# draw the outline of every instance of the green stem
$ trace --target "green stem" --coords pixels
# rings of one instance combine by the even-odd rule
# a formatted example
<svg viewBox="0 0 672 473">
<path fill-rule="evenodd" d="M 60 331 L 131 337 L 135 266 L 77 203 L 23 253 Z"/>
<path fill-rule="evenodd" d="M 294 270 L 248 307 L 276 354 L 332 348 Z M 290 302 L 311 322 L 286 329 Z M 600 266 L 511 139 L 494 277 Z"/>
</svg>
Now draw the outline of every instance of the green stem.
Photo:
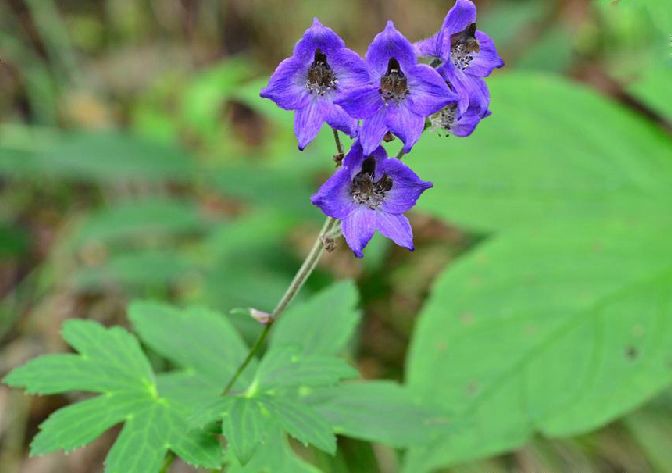
<svg viewBox="0 0 672 473">
<path fill-rule="evenodd" d="M 223 393 L 226 396 L 245 369 L 260 350 L 271 329 L 273 322 L 282 314 L 293 299 L 303 286 L 308 278 L 315 268 L 320 258 L 324 251 L 324 238 L 331 230 L 337 220 L 328 216 L 312 248 L 287 289 L 273 311 L 269 321 L 265 326 L 244 360 L 241 364 L 225 387 Z"/>
<path fill-rule="evenodd" d="M 226 395 L 234 385 L 242 373 L 252 360 L 256 354 L 261 348 L 271 328 L 273 320 L 271 319 L 265 326 L 246 357 L 224 389 L 223 395 Z"/>
<path fill-rule="evenodd" d="M 175 455 L 171 452 L 169 451 L 166 455 L 163 466 L 162 467 L 160 471 L 160 473 L 167 473 L 170 467 L 175 459 Z"/>
<path fill-rule="evenodd" d="M 271 315 L 272 320 L 277 319 L 284 311 L 305 283 L 308 277 L 314 270 L 324 251 L 324 240 L 326 235 L 330 232 L 337 220 L 328 216 L 321 230 L 309 253 L 284 294 L 276 306 Z"/>
<path fill-rule="evenodd" d="M 274 322 L 286 309 L 301 289 L 317 265 L 325 249 L 325 238 L 332 231 L 338 220 L 331 217 L 327 217 L 319 234 L 310 251 L 285 292 L 271 314 L 269 322 L 265 325 L 259 336 L 243 361 L 225 387 L 223 391 L 223 395 L 227 395 L 239 378 L 258 352 L 260 351 L 267 337 Z M 342 146 L 337 130 L 333 130 L 337 149 L 340 155 L 344 152 Z"/>
</svg>

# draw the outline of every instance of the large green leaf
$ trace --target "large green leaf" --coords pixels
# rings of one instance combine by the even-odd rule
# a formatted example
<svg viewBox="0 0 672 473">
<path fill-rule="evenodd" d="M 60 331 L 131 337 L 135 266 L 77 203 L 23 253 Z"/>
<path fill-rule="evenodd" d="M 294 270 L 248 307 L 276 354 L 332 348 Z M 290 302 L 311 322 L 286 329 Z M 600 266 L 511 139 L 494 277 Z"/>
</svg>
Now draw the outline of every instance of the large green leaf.
<svg viewBox="0 0 672 473">
<path fill-rule="evenodd" d="M 536 430 L 551 436 L 573 435 L 600 426 L 650 397 L 672 380 L 672 241 L 667 237 L 672 229 L 672 220 L 648 218 L 585 222 L 564 221 L 505 232 L 447 270 L 435 285 L 429 302 L 422 315 L 413 340 L 409 361 L 409 385 L 414 392 L 429 402 L 439 399 L 452 409 L 457 428 L 447 432 L 429 448 L 412 450 L 406 471 L 418 472 L 520 446 Z"/>
<path fill-rule="evenodd" d="M 433 181 L 435 186 L 419 201 L 420 208 L 463 225 L 486 231 L 504 229 L 549 219 L 570 218 L 594 218 L 602 216 L 636 217 L 649 214 L 668 215 L 672 181 L 672 140 L 657 129 L 625 109 L 583 88 L 553 76 L 516 73 L 497 76 L 490 80 L 493 115 L 482 123 L 470 139 L 423 137 L 409 159 L 420 176 Z"/>
<path fill-rule="evenodd" d="M 496 236 L 447 270 L 437 281 L 414 335 L 408 365 L 409 388 L 428 402 L 439 400 L 452 409 L 455 428 L 446 431 L 429 447 L 412 449 L 408 457 L 407 471 L 422 471 L 520 446 L 537 430 L 549 436 L 565 436 L 587 431 L 612 419 L 647 399 L 672 380 L 669 364 L 672 329 L 668 324 L 672 291 L 672 241 L 666 237 L 672 229 L 669 209 L 672 204 L 672 141 L 650 123 L 584 89 L 547 76 L 514 74 L 491 80 L 495 113 L 469 141 L 451 141 L 444 158 L 434 150 L 439 141 L 430 139 L 420 148 L 419 172 L 435 180 L 435 188 L 425 201 L 426 210 L 481 230 L 494 231 Z"/>
<path fill-rule="evenodd" d="M 101 395 L 58 410 L 43 423 L 31 446 L 31 454 L 45 454 L 59 449 L 70 450 L 85 445 L 114 425 L 123 422 L 124 426 L 106 459 L 105 473 L 158 473 L 167 450 L 171 450 L 191 464 L 212 468 L 218 467 L 221 462 L 220 448 L 216 438 L 205 431 L 192 429 L 188 421 L 189 410 L 185 405 L 158 389 L 153 372 L 136 339 L 122 328 L 107 329 L 92 321 L 72 320 L 65 323 L 63 335 L 70 345 L 77 350 L 78 354 L 42 356 L 11 372 L 4 381 L 13 386 L 24 386 L 28 392 L 45 394 L 58 393 L 74 390 L 100 393 Z"/>
</svg>

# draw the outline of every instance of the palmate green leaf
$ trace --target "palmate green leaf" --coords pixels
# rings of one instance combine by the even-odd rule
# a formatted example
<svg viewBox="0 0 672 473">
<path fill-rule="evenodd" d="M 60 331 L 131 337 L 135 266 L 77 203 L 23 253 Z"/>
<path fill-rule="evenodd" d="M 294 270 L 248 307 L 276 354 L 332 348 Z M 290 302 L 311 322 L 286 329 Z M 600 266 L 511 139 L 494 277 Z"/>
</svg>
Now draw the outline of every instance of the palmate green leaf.
<svg viewBox="0 0 672 473">
<path fill-rule="evenodd" d="M 135 301 L 129 308 L 129 318 L 133 326 L 145 343 L 160 354 L 175 363 L 181 368 L 187 371 L 186 375 L 199 377 L 201 381 L 209 384 L 215 389 L 215 393 L 221 392 L 247 354 L 247 348 L 239 335 L 224 316 L 204 308 L 179 309 L 169 305 L 147 301 Z M 239 386 L 247 386 L 250 382 L 256 364 L 254 360 L 240 378 Z"/>
<path fill-rule="evenodd" d="M 303 304 L 291 307 L 277 322 L 272 335 L 271 346 L 296 346 L 303 354 L 310 354 L 333 355 L 343 351 L 349 342 L 359 321 L 360 314 L 356 308 L 357 300 L 357 289 L 352 281 L 344 281 L 335 284 L 319 293 Z"/>
<path fill-rule="evenodd" d="M 331 426 L 321 415 L 305 404 L 279 397 L 267 396 L 263 398 L 264 404 L 268 407 L 271 414 L 290 435 L 306 445 L 312 445 L 332 455 L 336 453 L 336 439 Z"/>
<path fill-rule="evenodd" d="M 346 383 L 331 387 L 326 387 L 309 390 L 305 396 L 307 402 L 332 425 L 335 432 L 359 439 L 381 443 L 400 448 L 426 444 L 438 436 L 440 432 L 455 428 L 446 408 L 429 402 L 423 404 L 413 397 L 407 387 L 388 381 L 367 381 Z"/>
<path fill-rule="evenodd" d="M 249 398 L 230 398 L 220 403 L 222 422 L 222 432 L 226 437 L 228 445 L 233 451 L 241 464 L 247 463 L 257 448 L 263 448 L 267 435 L 268 425 L 274 422 L 269 412 L 260 400 Z"/>
<path fill-rule="evenodd" d="M 282 346 L 277 349 L 274 345 L 264 357 L 260 364 L 255 376 L 255 388 L 262 392 L 276 388 L 284 388 L 294 386 L 317 386 L 332 385 L 343 379 L 358 377 L 359 373 L 342 359 L 333 356 L 321 355 L 304 355 L 294 346 Z"/>
<path fill-rule="evenodd" d="M 189 421 L 196 427 L 202 427 L 222 419 L 222 430 L 234 455 L 231 459 L 233 471 L 314 471 L 297 458 L 283 437 L 286 433 L 301 442 L 333 454 L 337 448 L 334 430 L 329 420 L 296 394 L 309 392 L 318 387 L 334 385 L 343 379 L 358 377 L 357 371 L 335 355 L 343 350 L 351 337 L 360 315 L 354 308 L 356 301 L 356 290 L 351 282 L 341 282 L 328 288 L 304 302 L 294 306 L 278 320 L 269 348 L 257 367 L 243 372 L 253 377 L 243 379 L 232 391 L 236 396 L 215 399 L 194 411 Z M 183 340 L 182 328 L 168 323 L 165 328 L 166 333 Z M 189 340 L 204 341 L 203 335 L 192 334 Z M 141 327 L 137 326 L 144 339 L 149 340 Z M 297 337 L 294 330 L 302 330 L 303 337 Z M 183 366 L 195 366 L 194 363 L 177 362 Z M 166 346 L 166 342 L 154 342 L 156 346 Z M 171 351 L 182 352 L 176 344 Z M 202 361 L 212 359 L 212 354 Z M 156 320 L 165 320 L 157 315 Z"/>
<path fill-rule="evenodd" d="M 642 217 L 638 219 L 595 221 L 563 221 L 504 233 L 455 264 L 440 277 L 423 312 L 413 340 L 408 363 L 409 386 L 416 395 L 429 402 L 438 400 L 456 410 L 451 414 L 457 428 L 446 432 L 430 447 L 412 449 L 406 471 L 419 472 L 520 446 L 537 430 L 549 436 L 574 435 L 598 427 L 649 398 L 672 380 L 672 241 L 667 237 L 672 229 L 672 220 Z"/>
<path fill-rule="evenodd" d="M 320 473 L 320 470 L 299 458 L 294 452 L 288 441 L 284 432 L 278 424 L 273 424 L 268 429 L 266 441 L 262 448 L 257 449 L 250 461 L 246 464 L 242 465 L 231 451 L 225 452 L 225 459 L 228 473 Z"/>
<path fill-rule="evenodd" d="M 268 433 L 274 431 L 277 423 L 292 436 L 306 445 L 312 445 L 333 455 L 336 450 L 336 439 L 330 425 L 312 409 L 308 406 L 273 396 L 257 396 L 259 397 L 232 398 L 218 405 L 222 410 L 222 432 L 225 436 L 230 446 L 241 464 L 248 463 L 254 451 L 265 448 Z"/>
<path fill-rule="evenodd" d="M 556 77 L 539 74 L 508 73 L 499 75 L 487 81 L 492 93 L 493 116 L 484 121 L 469 140 L 424 136 L 414 148 L 414 171 L 433 180 L 434 186 L 419 202 L 419 208 L 464 226 L 483 231 L 502 230 L 547 220 L 612 216 L 637 218 L 642 215 L 669 215 L 670 190 L 672 186 L 672 140 L 654 126 L 625 109 L 586 89 Z"/>
<path fill-rule="evenodd" d="M 220 449 L 216 438 L 204 431 L 194 430 L 187 421 L 189 410 L 179 400 L 165 395 L 158 390 L 153 372 L 136 339 L 122 328 L 107 329 L 92 321 L 70 320 L 65 323 L 63 333 L 65 339 L 80 354 L 74 355 L 48 355 L 37 358 L 12 371 L 3 381 L 13 386 L 20 386 L 32 393 L 50 394 L 75 390 L 100 393 L 100 395 L 57 411 L 44 422 L 31 447 L 31 454 L 45 454 L 59 449 L 70 450 L 84 445 L 115 424 L 124 422 L 124 427 L 107 457 L 105 469 L 106 473 L 158 473 L 167 450 L 171 450 L 193 465 L 214 468 L 221 463 Z"/>
<path fill-rule="evenodd" d="M 240 464 L 246 464 L 254 453 L 265 447 L 269 432 L 275 431 L 278 427 L 306 445 L 312 445 L 331 454 L 336 452 L 336 440 L 330 423 L 319 413 L 310 406 L 292 397 L 287 397 L 271 394 L 246 393 L 244 397 L 233 397 L 221 398 L 195 412 L 188 421 L 195 427 L 202 427 L 216 420 L 222 420 L 222 432 Z"/>
</svg>

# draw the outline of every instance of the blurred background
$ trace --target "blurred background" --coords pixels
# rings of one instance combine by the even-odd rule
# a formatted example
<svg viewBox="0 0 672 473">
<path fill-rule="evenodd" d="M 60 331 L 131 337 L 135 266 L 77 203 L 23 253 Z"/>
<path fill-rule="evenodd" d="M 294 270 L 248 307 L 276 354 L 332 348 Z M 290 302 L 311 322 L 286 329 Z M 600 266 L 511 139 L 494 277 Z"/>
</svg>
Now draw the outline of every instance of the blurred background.
<svg viewBox="0 0 672 473">
<path fill-rule="evenodd" d="M 0 375 L 37 354 L 66 350 L 59 331 L 63 320 L 78 316 L 126 326 L 125 307 L 130 299 L 141 297 L 207 305 L 227 313 L 235 307 L 273 308 L 320 229 L 322 215 L 308 200 L 333 167 L 334 145 L 326 128 L 304 153 L 296 151 L 292 115 L 257 97 L 260 89 L 315 16 L 339 33 L 360 55 L 389 18 L 412 42 L 432 34 L 453 2 L 441 0 L 340 0 L 336 2 L 297 0 L 1 0 L 0 9 Z M 551 107 L 542 95 L 519 93 L 498 109 L 498 81 L 510 88 L 512 77 L 552 77 L 586 86 L 661 133 L 672 133 L 672 96 L 669 37 L 656 27 L 656 16 L 632 2 L 576 0 L 479 0 L 479 28 L 492 36 L 508 67 L 493 74 L 493 115 L 482 123 L 466 145 L 448 137 L 414 153 L 421 178 L 435 180 L 454 170 L 427 163 L 431 159 L 448 159 L 456 152 L 470 153 L 468 172 L 483 173 L 479 159 L 500 141 L 506 141 L 514 114 L 528 106 Z M 337 279 L 354 277 L 360 290 L 364 320 L 355 352 L 359 370 L 368 378 L 403 379 L 405 358 L 416 317 L 437 274 L 489 234 L 466 218 L 439 218 L 435 209 L 445 204 L 431 198 L 411 214 L 417 249 L 413 255 L 376 236 L 360 262 L 342 243 L 325 257 L 303 293 L 304 297 Z M 566 440 L 536 439 L 516 452 L 447 470 L 459 472 L 625 472 L 672 471 L 672 399 L 667 395 L 597 432 Z M 39 424 L 55 409 L 73 401 L 65 396 L 32 397 L 0 385 L 0 473 L 97 473 L 116 432 L 110 432 L 89 446 L 72 453 L 27 459 L 27 447 Z M 347 440 L 339 466 L 324 464 L 325 471 L 374 471 L 375 457 L 362 443 Z M 562 163 L 562 153 L 552 146 L 514 146 L 508 152 L 530 162 L 542 153 Z M 246 337 L 253 338 L 258 328 L 250 320 L 230 316 Z M 592 117 L 578 114 L 570 119 L 580 124 Z M 194 471 L 176 463 L 173 472 Z"/>
</svg>

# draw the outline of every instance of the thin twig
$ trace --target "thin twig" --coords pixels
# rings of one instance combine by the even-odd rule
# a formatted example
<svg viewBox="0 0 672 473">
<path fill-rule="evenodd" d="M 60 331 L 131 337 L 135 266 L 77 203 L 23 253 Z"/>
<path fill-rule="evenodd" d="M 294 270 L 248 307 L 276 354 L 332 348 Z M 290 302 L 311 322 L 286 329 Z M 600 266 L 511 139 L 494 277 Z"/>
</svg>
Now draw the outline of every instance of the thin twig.
<svg viewBox="0 0 672 473">
<path fill-rule="evenodd" d="M 324 237 L 329 233 L 336 221 L 336 219 L 328 217 L 325 221 L 321 231 L 320 232 L 310 251 L 299 270 L 295 276 L 287 290 L 271 314 L 272 321 L 280 316 L 302 287 L 311 273 L 312 273 L 324 251 Z"/>
<path fill-rule="evenodd" d="M 273 319 L 271 319 L 264 327 L 261 333 L 248 353 L 248 354 L 242 363 L 238 368 L 224 389 L 223 395 L 226 395 L 234 385 L 242 373 L 252 360 L 256 354 L 262 346 L 269 332 L 272 325 Z"/>
<path fill-rule="evenodd" d="M 315 241 L 310 251 L 285 292 L 271 314 L 270 319 L 263 329 L 259 336 L 243 361 L 225 387 L 222 395 L 227 395 L 237 381 L 262 347 L 269 333 L 274 321 L 283 313 L 303 286 L 316 267 L 325 249 L 325 240 L 336 224 L 338 220 L 331 217 L 327 217 L 322 228 Z M 333 130 L 337 150 L 341 155 L 343 152 L 342 145 L 337 131 Z"/>
</svg>

